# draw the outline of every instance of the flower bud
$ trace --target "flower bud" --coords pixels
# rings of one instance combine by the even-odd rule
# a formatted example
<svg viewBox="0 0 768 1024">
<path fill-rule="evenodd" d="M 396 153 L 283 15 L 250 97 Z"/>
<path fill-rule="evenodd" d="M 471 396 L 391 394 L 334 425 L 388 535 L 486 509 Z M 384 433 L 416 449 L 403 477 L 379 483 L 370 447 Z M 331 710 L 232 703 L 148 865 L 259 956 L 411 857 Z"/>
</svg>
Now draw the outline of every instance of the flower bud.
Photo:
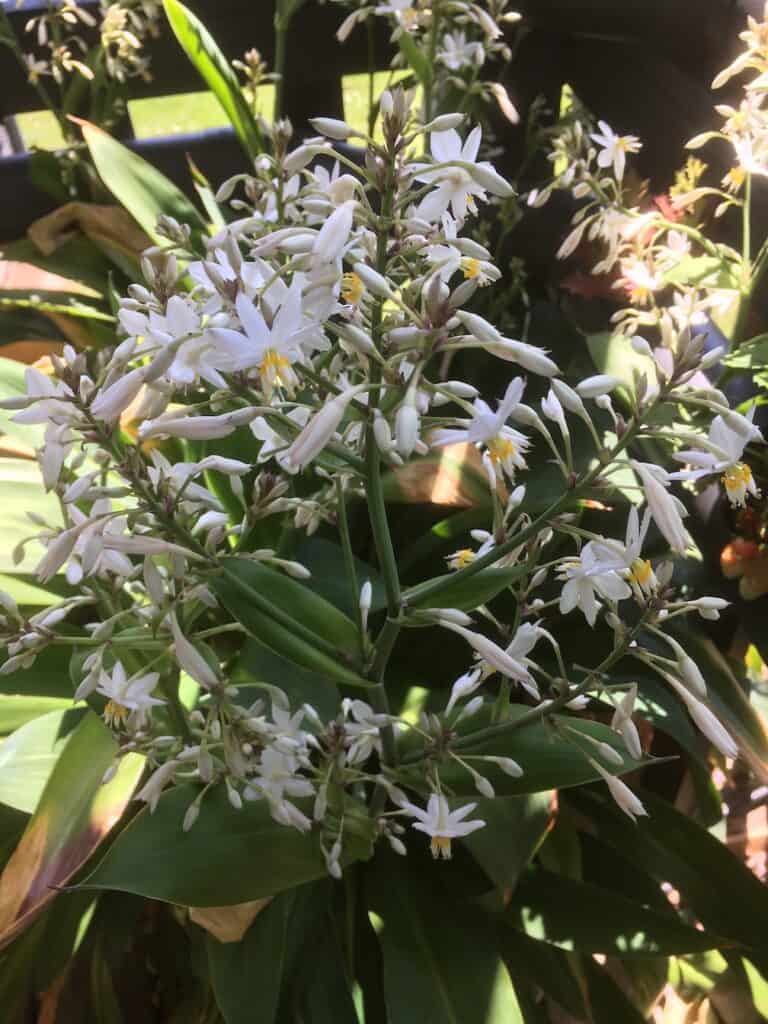
<svg viewBox="0 0 768 1024">
<path fill-rule="evenodd" d="M 320 134 L 332 139 L 341 141 L 360 134 L 355 129 L 343 120 L 325 117 L 310 118 L 310 123 L 315 130 Z"/>
</svg>

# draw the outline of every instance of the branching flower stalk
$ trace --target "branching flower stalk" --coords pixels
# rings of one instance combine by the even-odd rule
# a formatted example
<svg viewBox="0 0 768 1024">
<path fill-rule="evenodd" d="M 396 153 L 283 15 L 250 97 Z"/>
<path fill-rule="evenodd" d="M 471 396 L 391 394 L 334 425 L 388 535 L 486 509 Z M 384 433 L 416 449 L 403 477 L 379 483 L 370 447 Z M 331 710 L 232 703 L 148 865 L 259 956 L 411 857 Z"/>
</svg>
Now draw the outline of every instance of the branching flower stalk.
<svg viewBox="0 0 768 1024">
<path fill-rule="evenodd" d="M 38 456 L 43 483 L 61 501 L 61 521 L 33 524 L 44 551 L 37 570 L 42 583 L 63 573 L 71 595 L 29 619 L 1 593 L 5 675 L 30 667 L 49 645 L 71 646 L 75 696 L 103 715 L 124 754 L 142 753 L 149 774 L 138 796 L 153 811 L 165 789 L 190 780 L 199 786 L 183 821 L 192 830 L 213 788 L 223 787 L 235 813 L 254 801 L 283 826 L 316 833 L 330 874 L 338 879 L 352 828 L 405 854 L 403 820 L 428 836 L 434 857 L 449 857 L 452 843 L 484 825 L 461 800 L 475 791 L 489 799 L 510 780 L 526 779 L 526 739 L 548 722 L 547 742 L 565 744 L 632 818 L 645 810 L 618 776 L 648 761 L 632 716 L 645 673 L 655 673 L 723 756 L 735 756 L 735 743 L 708 703 L 706 681 L 676 635 L 685 616 L 718 617 L 726 601 L 690 592 L 676 570 L 691 548 L 680 491 L 715 477 L 736 506 L 757 492 L 748 464 L 762 437 L 751 412 L 735 411 L 704 375 L 712 361 L 696 325 L 721 302 L 714 287 L 675 285 L 671 302 L 657 283 L 675 246 L 699 245 L 696 236 L 626 206 L 621 179 L 636 142 L 574 127 L 556 151 L 570 162 L 531 204 L 560 186 L 587 200 L 565 252 L 587 231 L 605 245 L 604 266 L 620 263 L 631 301 L 616 319 L 634 372 L 567 380 L 546 350 L 506 335 L 472 309 L 476 291 L 500 277 L 490 253 L 471 233 L 479 205 L 501 205 L 513 190 L 483 155 L 482 132 L 461 113 L 443 112 L 424 124 L 413 112 L 413 96 L 398 88 L 381 97 L 383 143 L 331 117 L 314 120 L 315 135 L 292 149 L 288 124 L 273 126 L 271 152 L 218 189 L 235 218 L 193 252 L 189 230 L 165 217 L 158 227 L 169 243 L 144 254 L 143 277 L 120 301 L 118 339 L 104 350 L 52 356 L 50 373 L 28 368 L 26 394 L 4 403 L 21 423 L 45 425 Z M 437 575 L 416 575 L 419 544 L 394 542 L 387 495 L 412 473 L 425 476 L 457 459 L 485 494 L 473 523 L 462 512 L 449 524 L 458 544 Z M 419 644 L 461 652 L 458 678 L 421 668 L 433 702 L 417 719 L 393 705 L 393 672 Z M 571 658 L 561 632 L 567 616 L 581 616 L 596 635 L 594 665 Z M 527 482 L 552 463 L 563 490 L 544 510 L 527 494 Z M 342 580 L 333 594 L 315 579 L 313 537 L 319 531 Z M 496 392 L 482 398 L 471 369 L 495 366 Z M 248 655 L 266 648 L 279 657 L 280 672 L 252 668 Z M 293 670 L 321 681 L 316 707 L 295 685 Z M 333 146 L 351 138 L 365 146 L 361 168 Z M 457 351 L 471 370 L 452 379 L 446 354 Z M 607 715 L 611 724 L 582 721 L 586 706 Z M 629 663 L 639 669 L 636 682 L 618 674 Z M 366 516 L 348 514 L 362 501 Z"/>
</svg>

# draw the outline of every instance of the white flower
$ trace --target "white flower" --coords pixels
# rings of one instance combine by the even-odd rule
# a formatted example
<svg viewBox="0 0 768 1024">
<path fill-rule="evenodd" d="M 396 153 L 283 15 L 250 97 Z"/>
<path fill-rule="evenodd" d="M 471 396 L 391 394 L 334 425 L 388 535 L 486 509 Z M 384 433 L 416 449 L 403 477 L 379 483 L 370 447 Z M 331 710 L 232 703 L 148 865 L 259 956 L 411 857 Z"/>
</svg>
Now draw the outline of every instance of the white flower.
<svg viewBox="0 0 768 1024">
<path fill-rule="evenodd" d="M 497 469 L 503 471 L 510 480 L 514 479 L 515 471 L 527 467 L 523 454 L 530 445 L 526 436 L 514 429 L 506 426 L 506 421 L 519 404 L 526 384 L 521 378 L 515 378 L 508 386 L 504 396 L 494 413 L 485 401 L 478 399 L 473 402 L 474 415 L 470 421 L 460 421 L 461 427 L 435 430 L 429 440 L 433 448 L 467 441 L 487 450 L 495 476 L 498 477 Z"/>
<path fill-rule="evenodd" d="M 129 724 L 140 721 L 149 708 L 165 703 L 163 700 L 153 697 L 152 692 L 155 688 L 159 679 L 159 673 L 153 672 L 128 678 L 124 666 L 117 660 L 110 675 L 102 669 L 96 691 L 109 699 L 104 711 L 105 721 L 111 726 Z"/>
<path fill-rule="evenodd" d="M 729 501 L 736 507 L 744 506 L 747 493 L 759 498 L 759 493 L 749 466 L 741 461 L 745 446 L 752 441 L 764 441 L 760 430 L 752 424 L 755 409 L 753 405 L 747 417 L 734 418 L 736 414 L 730 414 L 730 424 L 721 414 L 712 420 L 705 448 L 674 453 L 674 458 L 694 468 L 669 474 L 669 479 L 684 479 L 695 480 L 713 474 L 721 474 Z"/>
<path fill-rule="evenodd" d="M 454 217 L 462 221 L 468 213 L 476 210 L 475 197 L 482 200 L 486 199 L 486 191 L 473 176 L 470 167 L 475 164 L 482 136 L 481 128 L 477 126 L 472 130 L 464 143 L 456 130 L 432 133 L 430 139 L 431 155 L 436 163 L 453 165 L 434 169 L 425 164 L 415 165 L 417 181 L 434 184 L 438 187 L 423 199 L 418 206 L 417 216 L 431 223 L 437 222 L 450 207 Z M 456 166 L 459 161 L 466 166 Z"/>
<path fill-rule="evenodd" d="M 451 811 L 446 798 L 441 794 L 433 793 L 430 797 L 425 811 L 408 801 L 401 802 L 402 811 L 418 820 L 411 826 L 431 837 L 431 851 L 434 858 L 451 859 L 451 839 L 467 836 L 485 825 L 484 820 L 463 821 L 476 807 L 477 803 L 471 803 Z"/>
<path fill-rule="evenodd" d="M 603 538 L 591 543 L 591 550 L 595 558 L 595 564 L 605 569 L 620 573 L 628 580 L 639 602 L 652 595 L 658 590 L 658 583 L 650 561 L 642 559 L 641 554 L 642 548 L 651 518 L 650 509 L 646 509 L 641 523 L 636 506 L 632 506 L 629 512 L 624 546 L 618 541 Z"/>
<path fill-rule="evenodd" d="M 513 679 L 535 687 L 535 682 L 523 661 L 518 659 L 485 636 L 445 619 L 439 619 L 439 624 L 463 637 L 473 648 L 482 660 L 488 663 L 491 668 Z M 514 641 L 510 646 L 514 651 Z"/>
<path fill-rule="evenodd" d="M 477 42 L 467 41 L 466 35 L 462 30 L 451 33 L 446 33 L 443 37 L 443 47 L 438 53 L 438 58 L 448 69 L 456 71 L 467 66 L 480 67 L 485 59 L 485 52 L 481 43 Z"/>
<path fill-rule="evenodd" d="M 617 179 L 621 181 L 624 174 L 627 153 L 637 153 L 641 147 L 640 140 L 633 136 L 617 136 L 605 121 L 598 121 L 600 131 L 590 136 L 601 148 L 597 158 L 598 167 L 606 168 L 612 166 Z"/>
<path fill-rule="evenodd" d="M 154 812 L 164 786 L 173 778 L 179 763 L 175 760 L 169 760 L 159 767 L 149 778 L 142 788 L 136 795 L 135 799 L 146 802 L 149 806 L 150 813 Z"/>
<path fill-rule="evenodd" d="M 565 581 L 560 597 L 559 608 L 561 614 L 567 614 L 577 607 L 581 609 L 590 626 L 594 626 L 598 612 L 601 606 L 598 597 L 615 602 L 630 596 L 632 591 L 625 581 L 611 568 L 607 568 L 598 558 L 591 541 L 582 550 L 580 557 L 566 559 L 558 567 L 559 578 Z"/>
</svg>

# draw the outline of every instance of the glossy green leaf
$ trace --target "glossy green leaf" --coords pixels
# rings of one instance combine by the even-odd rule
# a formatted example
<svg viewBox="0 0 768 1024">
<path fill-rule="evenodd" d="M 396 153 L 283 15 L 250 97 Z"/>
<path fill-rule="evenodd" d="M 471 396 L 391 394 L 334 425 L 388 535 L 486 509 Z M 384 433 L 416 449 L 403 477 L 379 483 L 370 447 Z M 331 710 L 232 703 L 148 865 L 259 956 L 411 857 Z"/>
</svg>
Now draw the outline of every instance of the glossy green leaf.
<svg viewBox="0 0 768 1024">
<path fill-rule="evenodd" d="M 106 186 L 156 244 L 165 244 L 166 240 L 156 230 L 158 217 L 163 214 L 173 217 L 180 223 L 189 225 L 192 229 L 193 244 L 198 245 L 205 225 L 198 211 L 182 192 L 157 169 L 94 124 L 78 120 L 95 167 Z"/>
<path fill-rule="evenodd" d="M 304 669 L 286 660 L 251 636 L 243 645 L 230 676 L 231 684 L 238 687 L 254 686 L 259 683 L 265 683 L 279 687 L 286 693 L 292 708 L 297 708 L 306 703 L 312 704 L 324 720 L 332 719 L 339 710 L 340 697 L 338 688 L 326 675 Z"/>
<path fill-rule="evenodd" d="M 257 122 L 243 95 L 235 72 L 202 22 L 187 8 L 176 0 L 164 0 L 163 5 L 170 24 L 183 50 L 203 80 L 216 97 L 230 121 L 248 156 L 254 160 L 263 150 L 263 144 Z"/>
<path fill-rule="evenodd" d="M 417 597 L 411 602 L 415 607 L 434 608 L 443 607 L 471 611 L 486 603 L 507 588 L 527 571 L 525 565 L 505 568 L 487 568 L 466 579 L 454 574 L 447 574 L 424 582 L 434 588 L 427 599 Z M 404 599 L 409 600 L 407 591 Z"/>
<path fill-rule="evenodd" d="M 21 725 L 0 746 L 0 801 L 8 806 L 29 814 L 33 813 L 57 762 L 85 713 L 81 710 L 72 710 L 71 701 L 60 701 L 54 698 L 30 698 L 18 697 L 18 701 L 39 702 L 55 702 L 60 709 L 46 708 L 47 712 Z M 0 709 L 6 701 L 13 701 L 14 697 L 3 697 Z"/>
<path fill-rule="evenodd" d="M 254 995 L 258 997 L 258 1024 L 273 1024 L 276 1017 L 285 970 L 288 941 L 288 930 L 297 893 L 293 890 L 277 895 L 268 906 L 259 912 L 250 928 L 239 942 L 222 943 L 212 936 L 206 937 L 206 947 L 212 984 L 218 1005 L 226 1024 L 250 1024 L 254 1019 Z"/>
<path fill-rule="evenodd" d="M 233 583 L 240 586 L 242 594 L 246 599 L 252 591 L 265 598 L 270 606 L 274 606 L 309 629 L 313 633 L 337 646 L 340 651 L 353 650 L 357 644 L 358 636 L 356 624 L 334 605 L 311 589 L 312 578 L 304 582 L 254 561 L 233 557 L 222 560 L 224 575 Z"/>
<path fill-rule="evenodd" d="M 226 571 L 212 581 L 212 587 L 225 607 L 254 637 L 284 659 L 312 672 L 325 675 L 336 683 L 357 687 L 372 685 L 349 666 L 356 647 L 346 645 L 332 656 L 327 653 L 328 645 L 327 635 L 309 632 L 306 640 L 308 625 L 299 619 L 293 619 L 293 612 L 286 610 L 290 627 L 279 622 L 261 609 L 271 600 L 271 595 L 260 590 L 252 570 L 260 568 L 244 560 L 230 559 Z M 316 612 L 320 598 L 313 594 L 306 604 Z M 339 611 L 326 603 L 334 615 L 342 615 Z M 299 626 L 303 626 L 305 631 L 298 633 Z"/>
<path fill-rule="evenodd" d="M 10 595 L 19 606 L 36 607 L 46 606 L 57 600 L 57 595 L 34 583 L 28 581 L 18 576 L 0 574 L 0 589 Z"/>
<path fill-rule="evenodd" d="M 432 79 L 432 70 L 429 60 L 419 47 L 414 38 L 408 31 L 400 31 L 397 36 L 397 41 L 401 51 L 408 65 L 412 68 L 422 85 L 429 87 Z"/>
<path fill-rule="evenodd" d="M 27 723 L 51 712 L 66 711 L 72 709 L 72 701 L 65 698 L 32 696 L 20 694 L 0 694 L 0 735 L 5 736 L 19 729 Z M 0 760 L 1 762 L 5 745 L 0 750 Z"/>
<path fill-rule="evenodd" d="M 532 937 L 571 951 L 608 954 L 622 957 L 666 955 L 699 951 L 714 948 L 721 944 L 722 939 L 686 925 L 671 911 L 666 913 L 626 898 L 610 890 L 540 870 L 530 872 L 521 879 L 513 895 L 513 901 L 505 916 L 508 923 Z"/>
<path fill-rule="evenodd" d="M 398 1024 L 416 1024 L 427 1021 L 436 1024 L 524 1024 L 509 974 L 495 944 L 493 930 L 485 916 L 469 906 L 430 900 L 410 862 L 381 852 L 367 874 L 366 884 L 370 907 L 382 922 L 379 939 L 383 955 L 384 982 L 389 1019 Z"/>
<path fill-rule="evenodd" d="M 27 514 L 32 511 L 54 527 L 61 525 L 61 508 L 56 496 L 45 492 L 37 463 L 23 459 L 0 458 L 0 491 L 4 497 L 0 509 L 0 535 L 4 539 L 0 551 L 0 573 L 32 573 L 44 552 L 43 546 L 37 540 L 26 545 L 23 558 L 19 564 L 15 564 L 12 557 L 14 549 L 19 542 L 40 532 L 40 528 L 30 521 Z"/>
<path fill-rule="evenodd" d="M 186 810 L 200 790 L 191 784 L 174 788 L 162 796 L 153 814 L 144 808 L 120 834 L 84 885 L 95 888 L 113 889 L 189 906 L 223 906 L 271 896 L 327 874 L 317 830 L 305 833 L 273 821 L 266 801 L 246 802 L 239 812 L 230 806 L 224 785 L 216 786 L 203 800 L 199 818 L 188 833 L 181 828 Z M 370 854 L 370 839 L 352 835 L 347 828 L 344 857 L 349 861 L 365 858 Z M 305 811 L 312 810 L 305 802 L 296 801 Z"/>
<path fill-rule="evenodd" d="M 578 981 L 573 972 L 568 954 L 555 946 L 530 937 L 524 933 L 511 928 L 504 928 L 499 937 L 499 946 L 516 985 L 519 976 L 533 983 L 571 1015 L 579 1020 L 587 1015 L 583 997 Z"/>
<path fill-rule="evenodd" d="M 501 889 L 513 887 L 546 834 L 550 821 L 551 792 L 546 791 L 522 797 L 511 797 L 479 800 L 476 815 L 487 823 L 485 827 L 462 839 L 464 843 L 492 881 Z"/>
<path fill-rule="evenodd" d="M 665 283 L 692 285 L 728 290 L 739 290 L 741 271 L 739 264 L 732 260 L 708 255 L 686 255 L 676 262 L 674 266 L 664 274 Z"/>
<path fill-rule="evenodd" d="M 10 674 L 0 676 L 0 693 L 11 695 L 19 695 L 39 697 L 58 697 L 72 699 L 73 686 L 69 676 L 68 669 L 71 654 L 69 649 L 57 646 L 51 646 L 44 650 L 36 658 L 33 665 L 28 669 L 18 670 Z"/>
<path fill-rule="evenodd" d="M 115 759 L 117 746 L 110 732 L 96 715 L 87 710 L 76 724 L 47 781 L 36 808 L 18 845 L 0 877 L 0 948 L 23 931 L 55 896 L 57 888 L 66 884 L 88 859 L 122 815 L 143 770 L 144 758 L 137 754 L 130 754 L 122 759 L 116 775 L 105 785 L 102 778 Z"/>
<path fill-rule="evenodd" d="M 587 753 L 594 757 L 594 745 L 585 738 L 578 747 L 580 735 L 609 744 L 622 758 L 622 766 L 604 765 L 615 774 L 623 774 L 647 762 L 636 762 L 628 757 L 615 732 L 601 723 L 574 717 L 554 715 L 555 722 L 562 726 L 568 725 L 573 742 L 565 744 L 546 719 L 540 720 L 463 747 L 456 752 L 511 757 L 524 769 L 521 778 L 513 778 L 491 763 L 483 764 L 482 772 L 492 784 L 498 795 L 509 796 L 570 787 L 593 781 L 600 777 L 587 758 Z M 441 780 L 458 795 L 477 794 L 470 774 L 453 760 L 441 765 Z M 487 705 L 475 715 L 461 722 L 458 730 L 464 744 L 470 734 L 490 726 L 491 707 Z M 407 734 L 401 742 L 403 751 L 403 768 L 407 767 L 415 739 Z M 513 722 L 529 712 L 531 708 L 514 704 L 509 706 L 509 721 Z M 412 769 L 411 784 L 418 789 L 423 785 L 423 773 L 418 769 Z"/>
<path fill-rule="evenodd" d="M 729 849 L 687 815 L 682 814 L 668 803 L 647 792 L 639 793 L 649 815 L 635 826 L 599 792 L 589 790 L 569 794 L 568 799 L 595 824 L 603 841 L 612 845 L 629 861 L 661 882 L 668 882 L 682 894 L 683 900 L 705 927 L 729 940 L 758 948 L 765 945 L 764 921 L 768 919 L 768 890 Z"/>
<path fill-rule="evenodd" d="M 311 571 L 312 575 L 308 582 L 312 590 L 343 611 L 347 616 L 355 617 L 359 595 L 352 595 L 346 572 L 342 550 L 340 545 L 329 540 L 314 536 L 305 539 L 299 544 L 293 557 Z M 386 595 L 383 583 L 377 569 L 355 557 L 354 561 L 358 587 L 368 580 L 372 583 L 372 608 L 376 610 L 386 607 Z"/>
</svg>

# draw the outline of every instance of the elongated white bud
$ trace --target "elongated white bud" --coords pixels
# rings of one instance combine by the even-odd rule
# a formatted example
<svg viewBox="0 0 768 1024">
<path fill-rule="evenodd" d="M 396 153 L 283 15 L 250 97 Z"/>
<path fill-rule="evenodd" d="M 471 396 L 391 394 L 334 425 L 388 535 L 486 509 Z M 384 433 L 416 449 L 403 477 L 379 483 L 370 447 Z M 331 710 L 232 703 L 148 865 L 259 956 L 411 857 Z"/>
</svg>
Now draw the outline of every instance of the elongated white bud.
<svg viewBox="0 0 768 1024">
<path fill-rule="evenodd" d="M 600 374 L 585 379 L 577 385 L 576 390 L 582 398 L 592 399 L 609 393 L 619 385 L 620 381 L 615 377 L 605 374 Z"/>
<path fill-rule="evenodd" d="M 507 652 L 484 635 L 477 633 L 446 619 L 441 619 L 439 624 L 463 637 L 486 662 L 503 674 L 517 680 L 523 679 L 528 680 L 530 676 L 526 668 L 510 656 Z"/>
<path fill-rule="evenodd" d="M 415 406 L 409 396 L 397 411 L 395 423 L 395 438 L 397 451 L 404 458 L 408 458 L 412 453 L 419 437 L 420 418 Z"/>
<path fill-rule="evenodd" d="M 460 126 L 465 119 L 465 115 L 460 113 L 450 113 L 441 115 L 424 125 L 424 132 L 440 132 L 454 130 Z"/>
<path fill-rule="evenodd" d="M 493 194 L 502 198 L 507 198 L 515 194 L 512 186 L 494 169 L 490 163 L 485 162 L 469 164 L 463 164 L 457 160 L 458 165 L 464 167 L 472 177 L 480 186 Z"/>
<path fill-rule="evenodd" d="M 193 679 L 206 689 L 211 689 L 217 687 L 219 683 L 218 676 L 199 652 L 181 631 L 174 612 L 168 618 L 174 641 L 174 648 L 176 659 L 183 670 Z"/>
<path fill-rule="evenodd" d="M 100 392 L 91 405 L 91 412 L 94 418 L 110 423 L 116 421 L 124 410 L 131 404 L 138 394 L 144 381 L 144 369 L 134 369 L 104 390 Z"/>
<path fill-rule="evenodd" d="M 354 201 L 347 201 L 337 208 L 324 223 L 315 239 L 313 250 L 313 255 L 317 260 L 325 262 L 335 262 L 341 255 L 348 241 L 353 222 L 354 210 Z"/>
<path fill-rule="evenodd" d="M 335 140 L 345 140 L 355 135 L 359 134 L 353 127 L 343 120 L 325 117 L 310 118 L 310 123 L 315 130 L 320 134 Z"/>
<path fill-rule="evenodd" d="M 357 385 L 346 390 L 322 407 L 309 421 L 287 450 L 283 459 L 284 466 L 292 473 L 298 472 L 311 462 L 323 449 L 332 438 L 342 420 L 348 406 L 355 396 L 366 389 L 366 385 Z"/>
<path fill-rule="evenodd" d="M 370 291 L 375 295 L 382 298 L 391 298 L 393 294 L 392 288 L 387 280 L 382 275 L 372 268 L 362 262 L 354 263 L 353 269 L 354 273 L 358 276 L 365 286 Z"/>
<path fill-rule="evenodd" d="M 558 375 L 560 371 L 556 363 L 545 354 L 544 350 L 529 344 L 509 339 L 503 339 L 486 345 L 488 351 L 502 359 L 515 362 L 532 372 L 542 376 L 551 377 Z"/>
</svg>

